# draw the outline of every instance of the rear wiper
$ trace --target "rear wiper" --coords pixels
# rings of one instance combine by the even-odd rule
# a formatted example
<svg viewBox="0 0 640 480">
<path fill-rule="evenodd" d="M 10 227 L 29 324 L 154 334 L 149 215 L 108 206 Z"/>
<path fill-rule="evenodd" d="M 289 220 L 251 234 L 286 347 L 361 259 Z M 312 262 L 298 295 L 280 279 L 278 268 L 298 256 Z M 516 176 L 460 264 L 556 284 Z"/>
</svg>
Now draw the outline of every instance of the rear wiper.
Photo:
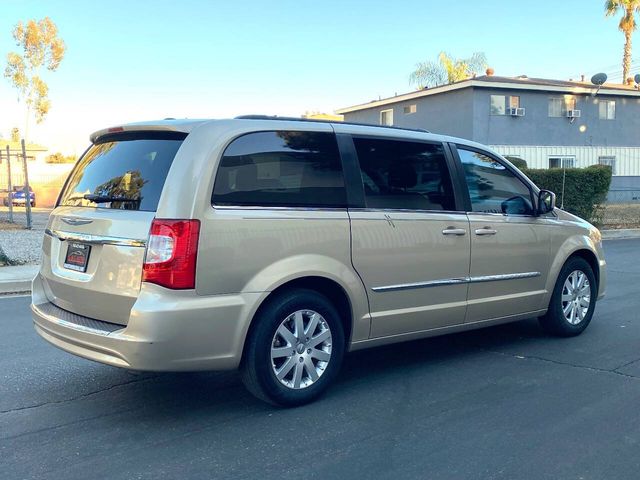
<svg viewBox="0 0 640 480">
<path fill-rule="evenodd" d="M 140 202 L 140 199 L 127 198 L 125 197 L 107 196 L 92 194 L 85 194 L 82 198 L 89 200 L 95 203 L 119 202 Z"/>
</svg>

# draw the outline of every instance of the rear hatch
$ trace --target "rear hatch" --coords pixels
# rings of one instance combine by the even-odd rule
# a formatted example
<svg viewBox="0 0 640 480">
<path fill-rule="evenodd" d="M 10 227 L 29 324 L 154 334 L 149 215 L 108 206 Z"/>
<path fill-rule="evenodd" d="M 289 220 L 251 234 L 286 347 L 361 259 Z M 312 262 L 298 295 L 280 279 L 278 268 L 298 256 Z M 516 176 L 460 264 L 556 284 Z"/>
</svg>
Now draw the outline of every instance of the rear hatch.
<svg viewBox="0 0 640 480">
<path fill-rule="evenodd" d="M 126 325 L 130 311 L 140 291 L 146 243 L 168 172 L 178 150 L 187 134 L 179 132 L 138 132 L 113 133 L 99 138 L 82 157 L 72 171 L 61 193 L 57 206 L 50 217 L 43 244 L 43 260 L 41 271 L 45 286 L 45 292 L 50 301 L 59 307 L 77 314 L 108 322 Z"/>
</svg>

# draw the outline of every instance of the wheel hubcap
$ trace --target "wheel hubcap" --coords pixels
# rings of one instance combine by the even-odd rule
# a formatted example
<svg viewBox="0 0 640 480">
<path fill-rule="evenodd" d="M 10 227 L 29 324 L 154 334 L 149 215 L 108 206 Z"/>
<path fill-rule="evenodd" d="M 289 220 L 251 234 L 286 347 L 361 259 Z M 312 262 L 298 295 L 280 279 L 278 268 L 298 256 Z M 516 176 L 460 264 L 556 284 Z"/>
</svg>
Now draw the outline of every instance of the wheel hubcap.
<svg viewBox="0 0 640 480">
<path fill-rule="evenodd" d="M 323 374 L 330 361 L 332 349 L 332 335 L 328 324 L 321 314 L 312 310 L 298 310 L 284 319 L 276 330 L 271 344 L 271 360 L 273 372 L 278 380 L 284 385 L 293 389 L 302 389 L 314 384 Z"/>
<path fill-rule="evenodd" d="M 576 325 L 583 321 L 586 316 L 590 306 L 591 290 L 591 286 L 586 274 L 582 271 L 575 269 L 567 278 L 563 286 L 562 297 L 562 308 L 565 319 L 572 325 Z"/>
</svg>

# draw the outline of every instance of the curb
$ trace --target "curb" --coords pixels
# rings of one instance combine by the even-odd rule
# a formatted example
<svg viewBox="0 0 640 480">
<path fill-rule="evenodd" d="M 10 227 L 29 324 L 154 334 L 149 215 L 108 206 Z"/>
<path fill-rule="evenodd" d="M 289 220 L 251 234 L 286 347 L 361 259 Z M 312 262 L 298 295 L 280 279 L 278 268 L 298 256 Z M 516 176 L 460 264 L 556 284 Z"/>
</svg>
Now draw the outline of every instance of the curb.
<svg viewBox="0 0 640 480">
<path fill-rule="evenodd" d="M 6 281 L 0 282 L 0 294 L 13 294 L 31 292 L 31 280 L 20 280 L 18 281 Z"/>
<path fill-rule="evenodd" d="M 624 239 L 640 238 L 640 229 L 613 229 L 611 230 L 602 230 L 601 232 L 603 240 Z"/>
</svg>

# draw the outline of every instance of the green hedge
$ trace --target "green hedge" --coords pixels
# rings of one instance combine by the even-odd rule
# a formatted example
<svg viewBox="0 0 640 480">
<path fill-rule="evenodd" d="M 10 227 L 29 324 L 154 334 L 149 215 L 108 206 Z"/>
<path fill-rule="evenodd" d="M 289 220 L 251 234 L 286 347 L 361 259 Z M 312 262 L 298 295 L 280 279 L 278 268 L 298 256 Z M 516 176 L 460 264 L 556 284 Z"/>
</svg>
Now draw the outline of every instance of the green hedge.
<svg viewBox="0 0 640 480">
<path fill-rule="evenodd" d="M 518 157 L 512 156 L 505 156 L 505 158 L 511 162 L 514 166 L 521 170 L 525 170 L 528 166 L 526 160 L 523 159 Z"/>
<path fill-rule="evenodd" d="M 602 217 L 602 204 L 605 200 L 610 186 L 612 174 L 611 167 L 602 165 L 594 165 L 586 168 L 570 168 L 564 170 L 560 168 L 546 169 L 523 169 L 523 171 L 539 188 L 549 190 L 557 194 L 557 206 L 563 205 L 562 193 L 563 189 L 563 176 L 566 171 L 564 191 L 564 209 L 596 225 L 601 223 Z"/>
</svg>

